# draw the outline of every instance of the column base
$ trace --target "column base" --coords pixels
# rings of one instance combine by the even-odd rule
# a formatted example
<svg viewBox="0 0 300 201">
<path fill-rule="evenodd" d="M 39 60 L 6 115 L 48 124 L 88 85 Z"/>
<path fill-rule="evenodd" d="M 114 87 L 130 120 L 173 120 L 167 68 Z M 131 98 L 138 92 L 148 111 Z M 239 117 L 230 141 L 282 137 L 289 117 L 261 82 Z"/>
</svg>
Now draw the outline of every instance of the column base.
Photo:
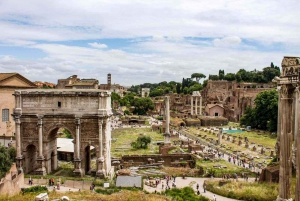
<svg viewBox="0 0 300 201">
<path fill-rule="evenodd" d="M 18 174 L 23 173 L 24 173 L 23 167 L 22 166 L 24 157 L 23 159 L 23 156 L 18 156 L 20 157 L 16 157 L 16 164 L 18 172 Z"/>
<path fill-rule="evenodd" d="M 293 201 L 293 199 L 292 198 L 288 199 L 280 198 L 278 195 L 276 201 Z"/>
<path fill-rule="evenodd" d="M 99 169 L 96 173 L 96 176 L 102 179 L 104 179 L 106 177 L 106 173 L 104 169 L 100 170 Z"/>
<path fill-rule="evenodd" d="M 84 173 L 82 169 L 81 168 L 81 159 L 75 159 L 74 162 L 74 166 L 75 168 L 73 172 L 74 176 L 81 177 L 85 176 L 84 175 Z"/>
<path fill-rule="evenodd" d="M 36 161 L 37 161 L 38 167 L 35 171 L 35 174 L 38 175 L 43 175 L 43 176 L 47 174 L 46 171 L 46 169 L 44 165 L 44 157 L 38 157 Z"/>
</svg>

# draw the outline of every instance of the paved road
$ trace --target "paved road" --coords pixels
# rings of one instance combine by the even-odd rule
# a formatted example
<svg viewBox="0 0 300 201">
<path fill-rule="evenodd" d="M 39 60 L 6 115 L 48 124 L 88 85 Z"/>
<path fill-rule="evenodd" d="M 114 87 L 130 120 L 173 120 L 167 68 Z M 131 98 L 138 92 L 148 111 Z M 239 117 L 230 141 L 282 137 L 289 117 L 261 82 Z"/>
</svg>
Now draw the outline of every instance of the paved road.
<svg viewBox="0 0 300 201">
<path fill-rule="evenodd" d="M 197 182 L 199 185 L 200 194 L 210 199 L 214 198 L 213 197 L 213 195 L 215 195 L 217 199 L 217 201 L 237 201 L 239 200 L 224 197 L 213 193 L 206 190 L 206 191 L 204 194 L 203 184 L 205 180 L 210 180 L 207 178 L 203 178 L 187 177 L 184 179 L 183 179 L 180 177 L 176 177 L 175 181 L 177 189 L 178 188 L 182 188 L 187 186 L 191 186 L 195 191 L 196 194 L 196 188 Z M 163 191 L 161 183 L 155 188 L 156 187 L 151 187 L 147 185 L 144 185 L 144 190 L 151 192 L 159 192 Z M 166 181 L 164 180 L 161 181 L 165 183 L 163 184 L 166 185 Z M 173 182 L 169 182 L 170 184 Z"/>
</svg>

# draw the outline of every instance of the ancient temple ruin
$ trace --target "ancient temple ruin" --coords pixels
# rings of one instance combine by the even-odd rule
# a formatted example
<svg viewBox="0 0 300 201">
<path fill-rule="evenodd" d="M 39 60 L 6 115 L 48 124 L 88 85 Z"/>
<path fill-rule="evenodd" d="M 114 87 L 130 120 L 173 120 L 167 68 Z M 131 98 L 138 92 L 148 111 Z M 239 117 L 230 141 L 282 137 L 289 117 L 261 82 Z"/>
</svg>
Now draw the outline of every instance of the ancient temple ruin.
<svg viewBox="0 0 300 201">
<path fill-rule="evenodd" d="M 292 163 L 294 163 L 296 171 L 296 177 L 295 200 L 300 201 L 300 149 L 297 147 L 300 143 L 299 122 L 300 124 L 299 115 L 299 94 L 300 72 L 300 57 L 293 57 L 285 56 L 282 61 L 282 73 L 280 77 L 276 77 L 273 81 L 277 83 L 277 89 L 279 93 L 278 104 L 278 130 L 277 134 L 278 136 L 277 149 L 277 153 L 280 159 L 279 161 L 280 165 L 279 174 L 279 194 L 277 200 L 278 201 L 292 200 L 291 196 Z"/>
</svg>

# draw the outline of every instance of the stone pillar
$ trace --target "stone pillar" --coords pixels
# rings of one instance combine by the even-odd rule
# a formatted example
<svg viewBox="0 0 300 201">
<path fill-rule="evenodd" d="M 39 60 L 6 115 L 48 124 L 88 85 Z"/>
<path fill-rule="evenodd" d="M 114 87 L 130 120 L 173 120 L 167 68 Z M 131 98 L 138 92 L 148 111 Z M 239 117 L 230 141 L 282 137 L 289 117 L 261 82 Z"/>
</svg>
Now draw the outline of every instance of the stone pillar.
<svg viewBox="0 0 300 201">
<path fill-rule="evenodd" d="M 196 95 L 195 100 L 195 114 L 197 115 L 198 114 L 198 110 L 197 105 L 198 97 Z"/>
<path fill-rule="evenodd" d="M 81 121 L 80 123 L 80 118 L 76 118 L 75 120 L 76 128 L 76 141 L 74 153 L 74 170 L 73 172 L 75 176 L 81 176 L 79 177 L 83 176 L 83 172 L 81 168 L 81 164 L 80 151 L 80 125 Z"/>
<path fill-rule="evenodd" d="M 39 156 L 37 157 L 41 158 L 45 157 L 43 155 L 43 131 L 42 127 L 43 125 L 43 121 L 41 117 L 38 121 L 38 128 L 39 126 L 38 131 L 38 138 L 39 144 L 38 142 L 39 148 L 38 147 L 39 152 Z"/>
<path fill-rule="evenodd" d="M 103 129 L 102 131 L 103 120 L 101 119 L 100 118 L 98 122 L 99 126 L 99 151 L 98 155 L 99 153 L 99 158 L 97 160 L 98 164 L 97 162 L 97 173 L 96 173 L 98 177 L 104 178 L 105 174 L 104 165 L 103 166 L 104 161 L 103 152 Z"/>
<path fill-rule="evenodd" d="M 39 153 L 38 151 L 37 163 L 38 168 L 35 171 L 36 174 L 41 175 L 46 175 L 45 163 L 44 159 L 45 159 L 43 155 L 43 127 L 42 129 L 43 123 L 42 118 L 39 118 L 38 121 L 38 149 Z"/>
<path fill-rule="evenodd" d="M 193 96 L 191 96 L 191 115 L 193 115 Z"/>
<path fill-rule="evenodd" d="M 281 118 L 280 120 L 281 112 L 280 101 L 281 97 L 280 99 L 280 94 L 281 86 L 279 86 L 277 87 L 278 97 L 278 112 L 277 127 L 277 141 L 275 145 L 276 155 L 276 156 L 279 160 L 280 146 L 280 139 L 281 123 Z"/>
<path fill-rule="evenodd" d="M 23 161 L 23 157 L 21 151 L 21 140 L 20 127 L 21 121 L 20 123 L 20 118 L 19 116 L 15 116 L 14 118 L 15 122 L 15 131 L 16 137 L 15 135 L 16 143 L 16 165 L 18 170 L 18 174 L 19 173 L 23 172 L 23 167 L 22 169 L 23 163 L 22 165 Z"/>
<path fill-rule="evenodd" d="M 221 144 L 222 136 L 222 129 L 220 126 L 218 134 L 218 144 Z"/>
<path fill-rule="evenodd" d="M 277 197 L 277 201 L 285 200 L 286 199 L 290 199 L 291 195 L 290 189 L 291 189 L 292 166 L 292 157 L 291 153 L 292 143 L 292 118 L 291 114 L 293 113 L 292 108 L 293 101 L 292 97 L 292 93 L 291 86 L 284 84 L 281 89 L 279 94 L 281 98 L 279 108 L 281 108 L 282 113 L 280 116 L 280 129 L 278 134 L 280 134 L 280 161 L 279 159 L 280 164 L 279 175 L 279 196 Z"/>
<path fill-rule="evenodd" d="M 299 147 L 300 139 L 300 134 L 298 124 L 299 126 L 299 114 L 298 116 L 299 110 L 299 89 L 300 88 L 296 87 L 295 92 L 295 97 L 294 101 L 295 101 L 294 107 L 295 115 L 294 122 L 295 120 L 294 137 L 294 148 L 295 160 L 296 178 L 295 199 L 296 201 L 300 201 L 300 151 Z"/>
<path fill-rule="evenodd" d="M 201 116 L 202 114 L 202 96 L 200 96 L 200 106 L 199 104 L 200 108 L 200 112 L 199 112 Z"/>
<path fill-rule="evenodd" d="M 165 145 L 170 144 L 170 131 L 169 127 L 170 121 L 169 103 L 169 96 L 165 96 L 165 114 L 166 120 L 165 122 L 166 124 L 164 138 L 164 143 Z"/>
</svg>

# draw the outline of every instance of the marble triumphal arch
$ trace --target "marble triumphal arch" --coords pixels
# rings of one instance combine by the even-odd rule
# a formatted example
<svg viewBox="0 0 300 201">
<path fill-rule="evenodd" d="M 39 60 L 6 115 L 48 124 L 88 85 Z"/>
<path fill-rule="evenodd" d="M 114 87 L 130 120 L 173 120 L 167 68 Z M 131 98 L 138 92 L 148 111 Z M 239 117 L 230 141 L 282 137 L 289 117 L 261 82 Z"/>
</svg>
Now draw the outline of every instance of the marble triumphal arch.
<svg viewBox="0 0 300 201">
<path fill-rule="evenodd" d="M 57 168 L 57 132 L 61 127 L 66 129 L 73 135 L 74 149 L 74 175 L 81 176 L 90 171 L 91 165 L 89 149 L 91 145 L 95 148 L 97 159 L 97 163 L 96 174 L 101 177 L 110 175 L 111 169 L 111 157 L 110 153 L 111 139 L 110 116 L 112 115 L 111 106 L 111 97 L 110 92 L 99 90 L 60 89 L 48 90 L 35 90 L 16 90 L 14 94 L 15 98 L 15 108 L 13 114 L 16 126 L 17 169 L 22 172 L 43 175 L 49 173 Z"/>
</svg>

